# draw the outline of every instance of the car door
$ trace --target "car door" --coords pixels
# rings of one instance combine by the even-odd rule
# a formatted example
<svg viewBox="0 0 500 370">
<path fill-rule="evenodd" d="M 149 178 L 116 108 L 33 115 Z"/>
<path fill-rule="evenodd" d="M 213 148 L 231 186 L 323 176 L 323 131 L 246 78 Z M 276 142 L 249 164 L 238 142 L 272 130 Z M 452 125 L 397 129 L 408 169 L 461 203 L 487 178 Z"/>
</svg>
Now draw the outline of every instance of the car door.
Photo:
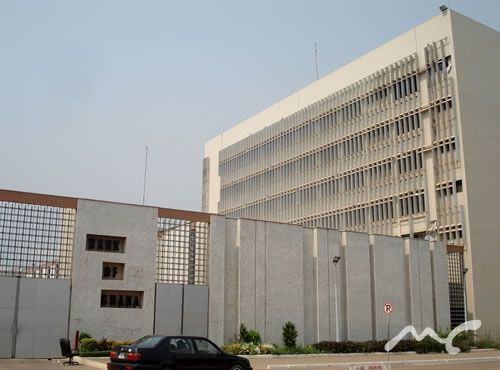
<svg viewBox="0 0 500 370">
<path fill-rule="evenodd" d="M 197 351 L 200 362 L 204 366 L 199 368 L 217 370 L 230 369 L 231 363 L 226 360 L 223 356 L 219 356 L 220 349 L 211 342 L 206 339 L 200 338 L 194 338 L 193 340 L 196 346 Z"/>
<path fill-rule="evenodd" d="M 182 337 L 172 337 L 167 340 L 168 350 L 171 355 L 172 360 L 174 365 L 176 369 L 195 369 L 199 368 L 199 363 L 194 345 L 194 344 L 190 338 Z"/>
</svg>

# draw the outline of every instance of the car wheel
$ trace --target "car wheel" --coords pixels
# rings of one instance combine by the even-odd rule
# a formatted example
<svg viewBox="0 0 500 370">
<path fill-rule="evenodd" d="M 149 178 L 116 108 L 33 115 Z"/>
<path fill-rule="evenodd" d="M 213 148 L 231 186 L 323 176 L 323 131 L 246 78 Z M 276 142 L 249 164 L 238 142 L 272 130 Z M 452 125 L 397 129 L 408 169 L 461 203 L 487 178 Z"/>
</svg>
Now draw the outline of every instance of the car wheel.
<svg viewBox="0 0 500 370">
<path fill-rule="evenodd" d="M 231 368 L 231 370 L 243 370 L 243 367 L 242 366 L 238 364 L 239 365 L 233 365 Z"/>
</svg>

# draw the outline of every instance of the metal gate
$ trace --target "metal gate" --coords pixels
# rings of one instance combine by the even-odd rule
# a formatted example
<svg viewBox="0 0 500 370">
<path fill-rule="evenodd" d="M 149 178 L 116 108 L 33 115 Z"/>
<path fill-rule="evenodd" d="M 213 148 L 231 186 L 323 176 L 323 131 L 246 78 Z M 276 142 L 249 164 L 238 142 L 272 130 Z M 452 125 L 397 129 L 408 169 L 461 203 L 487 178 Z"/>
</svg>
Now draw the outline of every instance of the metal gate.
<svg viewBox="0 0 500 370">
<path fill-rule="evenodd" d="M 187 335 L 208 336 L 208 330 L 208 259 L 208 248 L 210 215 L 206 214 L 159 209 L 159 213 L 157 234 L 158 240 L 156 275 L 155 313 L 154 330 L 155 334 L 176 335 Z"/>
<path fill-rule="evenodd" d="M 0 277 L 0 287 L 2 291 L 2 300 L 0 318 L 0 358 L 44 358 L 61 357 L 59 339 L 68 335 L 68 321 L 70 297 L 70 280 L 31 279 Z"/>
<path fill-rule="evenodd" d="M 68 198 L 38 195 L 0 190 L 0 358 L 44 358 L 61 357 L 59 339 L 68 335 L 71 276 L 71 267 L 77 200 Z"/>
<path fill-rule="evenodd" d="M 208 286 L 200 285 L 160 284 L 156 284 L 155 322 L 154 329 L 155 334 L 174 335 L 183 335 L 208 336 Z"/>
<path fill-rule="evenodd" d="M 466 295 L 465 288 L 465 275 L 467 271 L 464 266 L 463 246 L 449 246 L 447 247 L 448 251 L 447 255 L 448 263 L 449 298 L 450 300 L 450 311 L 451 327 L 452 329 L 467 321 Z"/>
</svg>

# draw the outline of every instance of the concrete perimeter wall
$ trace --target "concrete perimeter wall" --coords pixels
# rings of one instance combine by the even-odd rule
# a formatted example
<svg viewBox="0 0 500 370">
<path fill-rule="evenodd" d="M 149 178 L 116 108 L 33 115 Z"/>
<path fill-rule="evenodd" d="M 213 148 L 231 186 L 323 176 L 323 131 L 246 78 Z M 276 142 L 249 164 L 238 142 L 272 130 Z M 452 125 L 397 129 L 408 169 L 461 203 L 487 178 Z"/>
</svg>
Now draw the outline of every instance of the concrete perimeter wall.
<svg viewBox="0 0 500 370">
<path fill-rule="evenodd" d="M 407 325 L 414 325 L 418 331 L 428 327 L 444 330 L 449 327 L 449 315 L 447 265 L 445 245 L 425 241 L 324 229 L 312 229 L 299 226 L 243 219 L 235 220 L 213 215 L 211 219 L 209 263 L 209 337 L 219 344 L 229 343 L 235 340 L 240 323 L 260 332 L 263 342 L 281 343 L 281 329 L 287 320 L 294 322 L 299 332 L 298 343 L 309 344 L 324 340 L 353 340 L 358 341 L 387 338 L 388 319 L 382 308 L 387 301 L 395 307 L 390 319 L 390 337 L 394 336 Z M 342 257 L 337 264 L 333 263 L 334 256 Z"/>
</svg>

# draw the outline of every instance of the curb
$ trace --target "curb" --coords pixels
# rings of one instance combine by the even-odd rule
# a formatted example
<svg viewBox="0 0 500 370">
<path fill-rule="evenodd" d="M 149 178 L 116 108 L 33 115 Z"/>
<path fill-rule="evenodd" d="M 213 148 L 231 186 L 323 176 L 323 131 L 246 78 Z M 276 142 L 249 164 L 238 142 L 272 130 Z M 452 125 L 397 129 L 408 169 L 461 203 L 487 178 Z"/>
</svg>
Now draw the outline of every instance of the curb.
<svg viewBox="0 0 500 370">
<path fill-rule="evenodd" d="M 270 355 L 237 355 L 249 359 L 265 359 L 267 358 L 272 359 L 295 358 L 320 357 L 329 357 L 336 356 L 334 357 L 353 356 L 376 356 L 378 355 L 383 356 L 387 356 L 387 352 L 368 352 L 364 353 L 334 353 L 300 354 Z M 395 356 L 404 355 L 414 355 L 417 353 L 414 351 L 407 352 L 390 352 L 391 357 Z"/>
<path fill-rule="evenodd" d="M 377 365 L 381 366 L 385 369 L 390 369 L 391 365 L 404 366 L 427 366 L 432 365 L 434 366 L 441 365 L 460 364 L 477 363 L 500 362 L 500 356 L 496 357 L 467 358 L 461 359 L 448 359 L 426 360 L 391 361 L 371 362 L 361 362 L 339 363 L 310 364 L 297 364 L 275 365 L 268 365 L 266 368 L 270 370 L 275 369 L 303 369 L 326 368 L 354 368 L 362 366 L 370 366 Z"/>
</svg>

